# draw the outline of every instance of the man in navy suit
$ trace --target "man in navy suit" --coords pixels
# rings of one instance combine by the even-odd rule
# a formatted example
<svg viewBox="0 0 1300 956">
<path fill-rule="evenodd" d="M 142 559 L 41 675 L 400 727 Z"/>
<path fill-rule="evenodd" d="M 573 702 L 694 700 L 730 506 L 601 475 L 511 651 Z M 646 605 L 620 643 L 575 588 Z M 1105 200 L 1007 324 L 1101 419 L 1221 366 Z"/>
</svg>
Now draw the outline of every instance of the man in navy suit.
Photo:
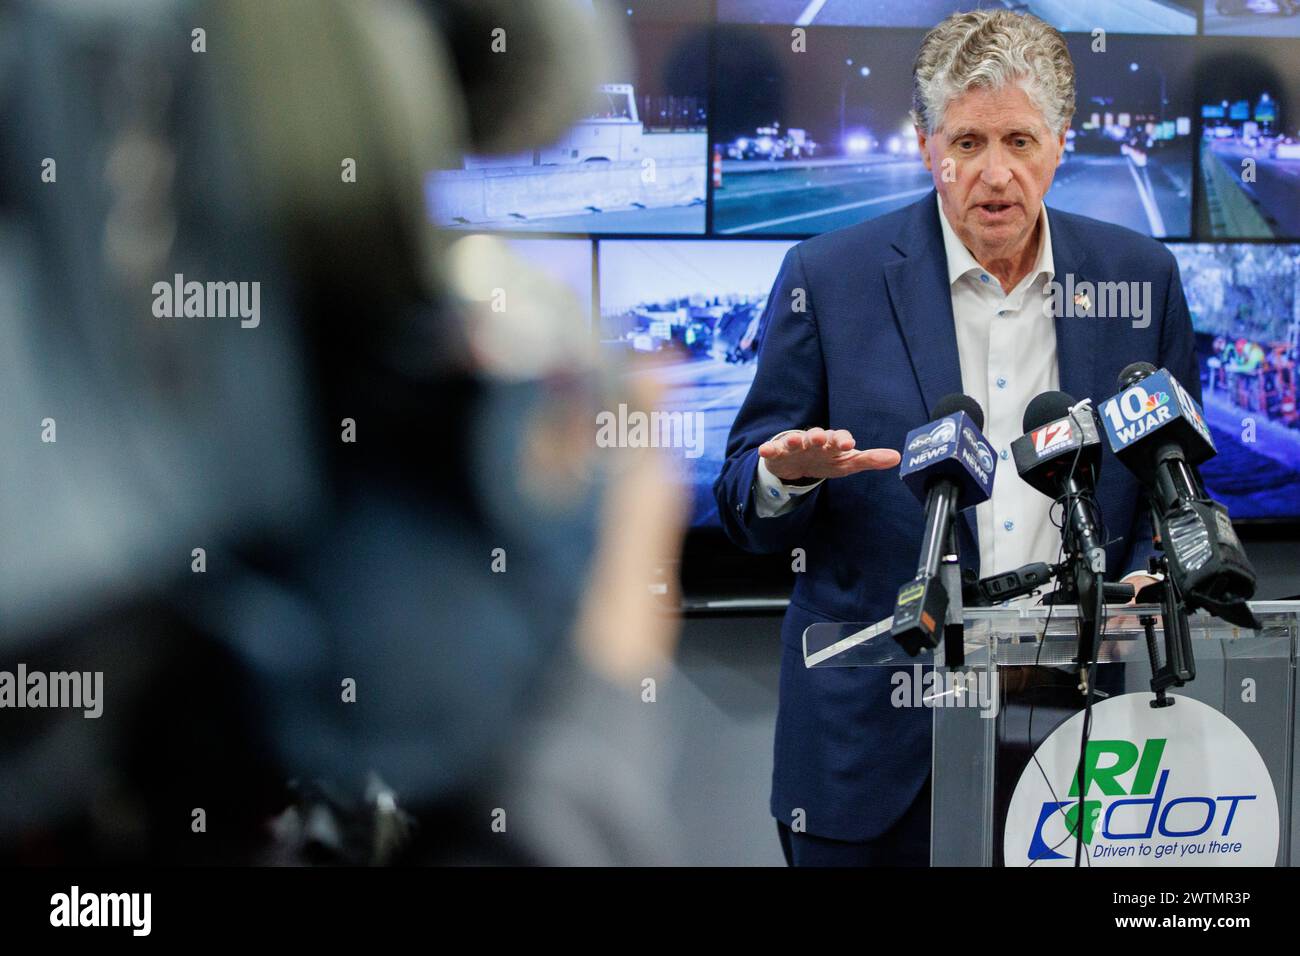
<svg viewBox="0 0 1300 956">
<path fill-rule="evenodd" d="M 813 622 L 875 621 L 891 613 L 898 587 L 915 572 L 922 534 L 923 510 L 894 472 L 905 433 L 928 420 L 941 397 L 965 391 L 986 410 L 985 432 L 1000 457 L 992 499 L 957 522 L 963 567 L 985 576 L 1057 557 L 1060 536 L 1049 517 L 1052 502 L 1021 482 L 1007 454 L 1029 399 L 1056 388 L 1096 404 L 1113 394 L 1119 370 L 1137 360 L 1167 368 L 1199 398 L 1192 329 L 1174 258 L 1161 244 L 1126 229 L 1048 208 L 1042 203 L 1063 153 L 1074 102 L 1074 68 L 1062 35 L 1035 17 L 983 10 L 950 17 L 926 35 L 915 65 L 913 115 L 921 151 L 937 191 L 898 212 L 802 242 L 788 253 L 769 299 L 756 377 L 732 430 L 715 493 L 725 530 L 742 548 L 761 553 L 804 551 L 807 568 L 797 579 L 782 628 L 781 684 L 771 805 L 787 861 L 795 865 L 928 864 L 931 712 L 891 707 L 889 673 L 873 668 L 804 668 L 800 635 Z M 1153 543 L 1139 484 L 1108 452 L 1096 493 L 1108 532 L 1107 569 L 1141 587 Z"/>
</svg>

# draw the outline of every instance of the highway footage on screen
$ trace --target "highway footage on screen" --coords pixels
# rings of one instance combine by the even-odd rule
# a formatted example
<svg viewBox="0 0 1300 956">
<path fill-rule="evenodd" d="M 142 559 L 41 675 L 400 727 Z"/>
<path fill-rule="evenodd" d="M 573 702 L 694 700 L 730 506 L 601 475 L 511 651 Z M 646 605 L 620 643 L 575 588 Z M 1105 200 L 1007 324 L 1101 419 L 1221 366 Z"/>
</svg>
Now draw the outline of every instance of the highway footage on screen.
<svg viewBox="0 0 1300 956">
<path fill-rule="evenodd" d="M 679 457 L 697 525 L 717 522 L 710 487 L 723 458 L 726 434 L 753 377 L 766 296 L 786 250 L 800 239 L 890 213 L 929 195 L 933 187 L 910 116 L 912 61 L 926 28 L 965 3 L 808 0 L 596 0 L 626 23 L 633 60 L 606 78 L 591 115 L 550 148 L 515 157 L 472 157 L 428 177 L 428 212 L 437 224 L 481 231 L 596 237 L 599 264 L 594 304 L 597 335 L 607 348 L 653 360 L 668 380 L 665 408 L 696 428 Z M 1134 0 L 1088 4 L 1044 0 L 1016 5 L 1063 29 L 1076 67 L 1076 110 L 1047 201 L 1050 207 L 1108 221 L 1169 242 L 1179 261 L 1195 325 L 1206 408 L 1220 455 L 1205 468 L 1207 482 L 1238 519 L 1300 519 L 1300 422 L 1295 397 L 1297 245 L 1300 235 L 1300 0 Z M 587 251 L 581 244 L 563 250 L 551 271 L 583 297 Z M 545 267 L 551 238 L 529 240 L 528 257 Z M 656 176 L 643 177 L 645 160 L 652 160 Z"/>
<path fill-rule="evenodd" d="M 718 523 L 711 487 L 723 460 L 728 431 L 753 380 L 767 294 L 791 242 L 653 241 L 601 241 L 600 246 L 600 337 L 606 348 L 660 359 L 640 374 L 654 374 L 667 383 L 662 411 L 680 416 L 684 441 L 678 458 L 683 485 L 690 490 L 694 526 Z M 1300 514 L 1300 408 L 1297 404 L 1296 346 L 1300 339 L 1300 245 L 1173 243 L 1195 329 L 1205 413 L 1219 454 L 1201 467 L 1209 490 L 1239 520 L 1293 519 Z"/>
<path fill-rule="evenodd" d="M 1200 467 L 1213 497 L 1224 503 L 1235 519 L 1293 518 L 1300 514 L 1300 411 L 1297 407 L 1295 350 L 1300 339 L 1300 297 L 1296 294 L 1300 271 L 1300 246 L 1249 244 L 1178 244 L 1170 245 L 1177 259 L 1196 333 L 1204 408 L 1218 454 Z"/>
<path fill-rule="evenodd" d="M 1205 238 L 1300 239 L 1300 65 L 1296 58 L 1296 44 L 1273 40 L 1246 41 L 1231 39 L 1205 38 L 1196 79 L 1197 102 L 1202 124 L 1200 155 L 1202 190 L 1198 210 L 1198 235 Z"/>
<path fill-rule="evenodd" d="M 680 436 L 680 479 L 691 497 L 693 525 L 717 524 L 716 506 L 711 489 L 723 463 L 728 432 L 753 380 L 768 293 L 791 242 L 769 241 L 605 241 L 600 242 L 600 338 L 605 348 L 655 358 L 641 374 L 652 374 L 666 385 L 660 411 L 671 416 Z"/>
<path fill-rule="evenodd" d="M 457 168 L 430 171 L 425 185 L 429 213 L 436 226 L 482 230 L 518 230 L 558 233 L 703 233 L 706 222 L 708 32 L 695 25 L 652 21 L 637 24 L 627 33 L 633 58 L 595 90 L 589 114 L 548 147 L 516 155 L 463 157 Z"/>
<path fill-rule="evenodd" d="M 912 59 L 925 31 L 809 29 L 802 53 L 786 28 L 729 27 L 719 45 L 715 86 L 715 161 L 720 167 L 713 190 L 713 231 L 718 234 L 815 234 L 885 214 L 915 201 L 933 188 L 932 175 L 924 166 L 910 115 Z M 1064 158 L 1046 199 L 1050 206 L 1112 222 L 1159 238 L 1191 236 L 1193 170 L 1192 67 L 1185 44 L 1177 38 L 1114 36 L 1096 53 L 1090 36 L 1068 36 L 1076 67 L 1078 112 L 1067 136 Z"/>
<path fill-rule="evenodd" d="M 1231 35 L 1253 37 L 1300 37 L 1300 3 L 1295 0 L 1204 0 L 1202 32 L 1207 35 Z"/>
</svg>

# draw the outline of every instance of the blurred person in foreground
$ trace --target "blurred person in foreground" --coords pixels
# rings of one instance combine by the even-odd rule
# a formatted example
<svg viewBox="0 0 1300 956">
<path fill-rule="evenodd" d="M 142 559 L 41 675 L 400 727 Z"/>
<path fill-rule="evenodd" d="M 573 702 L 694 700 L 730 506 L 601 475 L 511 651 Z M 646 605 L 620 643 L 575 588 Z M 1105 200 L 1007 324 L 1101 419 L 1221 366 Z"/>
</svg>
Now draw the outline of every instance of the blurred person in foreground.
<svg viewBox="0 0 1300 956">
<path fill-rule="evenodd" d="M 602 819 L 586 860 L 644 861 L 638 841 L 611 836 L 664 816 L 661 802 L 558 803 L 544 767 L 513 765 L 515 747 L 535 736 L 581 740 L 585 726 L 667 664 L 676 636 L 672 620 L 648 613 L 649 564 L 676 549 L 683 515 L 654 455 L 595 450 L 595 412 L 617 400 L 577 307 L 492 240 L 439 235 L 423 212 L 424 175 L 462 149 L 508 152 L 558 136 L 589 99 L 613 36 L 583 4 L 381 0 L 236 0 L 128 5 L 20 0 L 0 10 L 1 107 L 14 134 L 0 144 L 0 295 L 9 371 L 0 421 L 4 455 L 3 655 L 36 668 L 102 672 L 102 716 L 31 710 L 0 733 L 0 852 L 15 862 L 249 863 L 552 862 L 552 846 L 517 829 L 493 830 L 495 809 L 526 819 L 533 801 Z M 158 309 L 157 289 L 173 282 L 254 283 L 261 313 L 246 319 Z M 655 791 L 656 767 L 618 767 L 644 779 L 601 792 Z M 561 746 L 596 787 L 609 764 Z M 514 307 L 501 315 L 485 307 L 482 289 L 506 288 Z M 514 55 L 487 54 L 496 27 L 510 31 Z M 40 442 L 42 419 L 57 423 L 58 441 Z"/>
</svg>

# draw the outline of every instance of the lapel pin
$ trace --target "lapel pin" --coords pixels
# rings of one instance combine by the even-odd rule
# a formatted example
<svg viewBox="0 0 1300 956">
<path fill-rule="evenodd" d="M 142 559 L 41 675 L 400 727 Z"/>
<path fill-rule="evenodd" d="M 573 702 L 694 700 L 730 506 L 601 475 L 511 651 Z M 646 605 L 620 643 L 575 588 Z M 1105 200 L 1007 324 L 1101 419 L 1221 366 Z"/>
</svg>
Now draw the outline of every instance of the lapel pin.
<svg viewBox="0 0 1300 956">
<path fill-rule="evenodd" d="M 1077 310 L 1086 314 L 1091 310 L 1091 304 L 1089 296 L 1086 292 L 1076 292 L 1073 298 L 1074 304 Z"/>
</svg>

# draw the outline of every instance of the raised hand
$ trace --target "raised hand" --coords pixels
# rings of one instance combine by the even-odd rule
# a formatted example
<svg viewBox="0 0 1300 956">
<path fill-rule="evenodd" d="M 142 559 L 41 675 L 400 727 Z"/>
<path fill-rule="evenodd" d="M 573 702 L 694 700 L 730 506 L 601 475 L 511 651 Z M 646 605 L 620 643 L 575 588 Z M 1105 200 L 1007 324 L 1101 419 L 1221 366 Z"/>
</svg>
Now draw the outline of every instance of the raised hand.
<svg viewBox="0 0 1300 956">
<path fill-rule="evenodd" d="M 790 431 L 764 443 L 759 447 L 759 454 L 764 459 L 771 474 L 785 482 L 810 482 L 818 479 L 842 477 L 867 470 L 887 469 L 897 466 L 902 459 L 898 451 L 885 448 L 856 450 L 854 437 L 846 430 L 828 430 L 817 427 L 812 429 Z"/>
</svg>

